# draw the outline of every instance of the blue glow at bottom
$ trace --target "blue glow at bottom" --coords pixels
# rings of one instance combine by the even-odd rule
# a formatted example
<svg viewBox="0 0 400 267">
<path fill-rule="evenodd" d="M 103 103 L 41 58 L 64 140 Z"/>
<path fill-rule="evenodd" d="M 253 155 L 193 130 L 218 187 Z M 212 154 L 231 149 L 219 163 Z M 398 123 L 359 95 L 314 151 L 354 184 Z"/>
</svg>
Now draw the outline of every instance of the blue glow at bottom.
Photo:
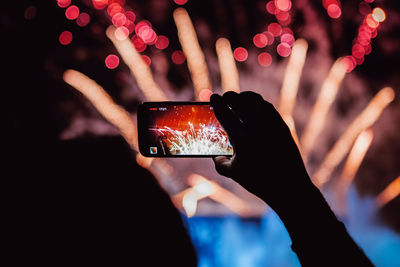
<svg viewBox="0 0 400 267">
<path fill-rule="evenodd" d="M 300 266 L 297 256 L 291 249 L 291 240 L 283 224 L 275 213 L 270 211 L 260 218 L 245 219 L 234 216 L 208 217 L 194 217 L 186 219 L 189 232 L 198 253 L 199 261 L 199 267 L 244 267 L 289 266 Z M 396 233 L 379 222 L 373 200 L 369 199 L 360 199 L 354 189 L 351 189 L 349 195 L 349 216 L 342 219 L 351 235 L 376 266 L 400 266 L 400 236 Z"/>
</svg>

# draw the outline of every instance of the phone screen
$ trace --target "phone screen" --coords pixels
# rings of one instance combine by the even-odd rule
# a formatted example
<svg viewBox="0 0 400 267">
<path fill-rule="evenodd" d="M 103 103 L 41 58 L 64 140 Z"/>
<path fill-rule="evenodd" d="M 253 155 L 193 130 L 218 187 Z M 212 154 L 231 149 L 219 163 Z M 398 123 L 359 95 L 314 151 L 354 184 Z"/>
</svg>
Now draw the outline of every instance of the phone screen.
<svg viewBox="0 0 400 267">
<path fill-rule="evenodd" d="M 215 116 L 213 109 L 208 102 L 145 102 L 140 106 L 138 114 L 139 136 L 139 147 L 142 154 L 146 156 L 155 157 L 195 157 L 200 156 L 204 157 L 222 155 L 233 155 L 233 148 L 226 133 Z"/>
</svg>

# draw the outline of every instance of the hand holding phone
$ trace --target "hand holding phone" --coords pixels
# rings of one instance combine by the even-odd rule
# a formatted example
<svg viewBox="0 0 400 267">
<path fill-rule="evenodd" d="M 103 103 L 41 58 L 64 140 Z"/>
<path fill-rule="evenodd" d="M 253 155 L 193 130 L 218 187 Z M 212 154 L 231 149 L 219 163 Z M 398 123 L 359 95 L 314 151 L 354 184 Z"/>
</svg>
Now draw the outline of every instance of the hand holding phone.
<svg viewBox="0 0 400 267">
<path fill-rule="evenodd" d="M 301 264 L 316 266 L 326 262 L 327 258 L 334 260 L 332 266 L 339 266 L 348 263 L 353 266 L 372 266 L 369 260 L 348 234 L 343 224 L 339 222 L 320 192 L 312 183 L 307 173 L 298 149 L 287 126 L 275 108 L 258 94 L 251 92 L 243 92 L 239 94 L 232 92 L 227 92 L 222 97 L 215 94 L 211 96 L 211 105 L 214 109 L 215 114 L 221 124 L 228 133 L 235 151 L 233 157 L 219 156 L 214 158 L 217 171 L 222 175 L 232 178 L 248 190 L 265 201 L 280 217 L 293 241 L 293 250 L 298 254 Z"/>
<path fill-rule="evenodd" d="M 141 154 L 148 157 L 210 157 L 223 155 L 228 156 L 233 156 L 233 148 L 231 143 L 227 134 L 214 115 L 214 111 L 209 102 L 145 102 L 139 106 L 138 115 L 139 147 Z"/>
<path fill-rule="evenodd" d="M 228 134 L 235 152 L 232 157 L 218 156 L 214 158 L 217 172 L 222 175 L 232 178 L 249 191 L 260 197 L 270 205 L 276 207 L 277 203 L 285 203 L 285 199 L 292 198 L 297 196 L 301 197 L 303 192 L 312 185 L 304 166 L 300 153 L 292 137 L 289 129 L 273 105 L 266 101 L 258 94 L 249 91 L 240 93 L 228 92 L 221 96 L 215 94 L 211 96 L 211 105 L 218 120 Z"/>
</svg>

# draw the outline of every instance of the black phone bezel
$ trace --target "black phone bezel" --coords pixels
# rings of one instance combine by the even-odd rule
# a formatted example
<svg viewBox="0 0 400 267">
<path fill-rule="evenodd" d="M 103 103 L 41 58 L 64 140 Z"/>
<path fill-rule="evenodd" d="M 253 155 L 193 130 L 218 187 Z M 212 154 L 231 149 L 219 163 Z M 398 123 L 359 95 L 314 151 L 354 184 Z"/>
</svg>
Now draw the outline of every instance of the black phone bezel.
<svg viewBox="0 0 400 267">
<path fill-rule="evenodd" d="M 139 151 L 142 155 L 146 157 L 161 158 L 209 158 L 219 156 L 233 156 L 229 154 L 205 155 L 157 155 L 151 154 L 146 150 L 149 146 L 149 141 L 146 137 L 148 121 L 149 115 L 148 117 L 149 107 L 158 107 L 168 105 L 210 105 L 210 102 L 180 101 L 164 101 L 162 102 L 144 102 L 139 105 L 137 114 L 138 136 L 138 141 Z"/>
</svg>

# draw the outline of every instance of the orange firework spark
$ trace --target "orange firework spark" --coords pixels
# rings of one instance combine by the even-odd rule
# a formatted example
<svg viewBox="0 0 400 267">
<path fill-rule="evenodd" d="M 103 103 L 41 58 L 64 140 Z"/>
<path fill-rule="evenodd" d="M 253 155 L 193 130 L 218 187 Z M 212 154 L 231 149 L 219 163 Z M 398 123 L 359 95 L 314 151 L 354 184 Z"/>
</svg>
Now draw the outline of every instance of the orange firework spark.
<svg viewBox="0 0 400 267">
<path fill-rule="evenodd" d="M 224 92 L 233 91 L 238 93 L 240 92 L 239 79 L 238 70 L 237 70 L 233 54 L 229 40 L 225 38 L 219 38 L 216 43 L 216 48 L 221 76 L 222 88 Z"/>
<path fill-rule="evenodd" d="M 400 192 L 400 176 L 399 176 L 392 182 L 376 197 L 376 201 L 379 207 L 383 207 L 384 206 L 392 200 L 398 196 L 399 196 Z"/>
<path fill-rule="evenodd" d="M 313 180 L 317 186 L 321 186 L 327 182 L 333 170 L 341 161 L 347 153 L 358 135 L 364 130 L 372 126 L 372 125 L 378 118 L 385 108 L 394 98 L 394 93 L 393 89 L 389 87 L 385 87 L 379 91 L 362 112 L 358 115 L 328 153 L 320 167 L 317 170 L 313 176 Z"/>
<path fill-rule="evenodd" d="M 281 96 L 279 106 L 279 112 L 283 117 L 292 115 L 293 109 L 295 105 L 298 88 L 302 70 L 305 62 L 308 45 L 304 39 L 297 39 L 293 46 L 291 55 L 286 69 L 282 87 L 281 90 Z"/>
<path fill-rule="evenodd" d="M 203 52 L 200 47 L 194 27 L 190 18 L 186 10 L 182 8 L 177 8 L 173 14 L 178 33 L 179 40 L 181 44 L 183 50 L 187 59 L 188 68 L 190 72 L 195 91 L 195 96 L 197 100 L 199 100 L 200 92 L 205 89 L 211 90 L 211 83 L 209 79 L 208 71 Z"/>
<path fill-rule="evenodd" d="M 373 137 L 373 132 L 370 128 L 369 130 L 363 131 L 357 138 L 351 150 L 347 159 L 342 173 L 337 183 L 336 189 L 338 200 L 338 204 L 336 208 L 338 214 L 342 216 L 346 213 L 347 209 L 346 204 L 346 196 L 348 189 L 352 182 L 357 172 L 372 141 Z"/>
<path fill-rule="evenodd" d="M 127 111 L 120 106 L 116 104 L 105 90 L 93 80 L 78 71 L 72 70 L 66 70 L 63 76 L 64 81 L 72 86 L 79 91 L 93 104 L 106 120 L 118 128 L 125 139 L 134 149 L 138 149 L 137 136 L 137 128 L 130 115 Z"/>
<path fill-rule="evenodd" d="M 113 43 L 116 48 L 120 54 L 123 60 L 130 70 L 132 74 L 135 78 L 137 82 L 139 87 L 144 94 L 146 99 L 152 101 L 167 101 L 167 98 L 164 93 L 154 80 L 151 71 L 149 67 L 143 59 L 141 55 L 136 50 L 134 46 L 129 38 L 118 39 L 115 34 L 116 28 L 113 26 L 109 26 L 106 32 L 106 34 Z"/>
<path fill-rule="evenodd" d="M 321 91 L 313 108 L 310 119 L 302 136 L 301 137 L 300 142 L 302 150 L 302 155 L 305 162 L 307 162 L 307 159 L 316 139 L 320 133 L 325 123 L 327 114 L 335 98 L 340 85 L 346 73 L 347 65 L 340 57 L 333 65 L 327 77 L 324 81 L 322 86 Z"/>
</svg>

